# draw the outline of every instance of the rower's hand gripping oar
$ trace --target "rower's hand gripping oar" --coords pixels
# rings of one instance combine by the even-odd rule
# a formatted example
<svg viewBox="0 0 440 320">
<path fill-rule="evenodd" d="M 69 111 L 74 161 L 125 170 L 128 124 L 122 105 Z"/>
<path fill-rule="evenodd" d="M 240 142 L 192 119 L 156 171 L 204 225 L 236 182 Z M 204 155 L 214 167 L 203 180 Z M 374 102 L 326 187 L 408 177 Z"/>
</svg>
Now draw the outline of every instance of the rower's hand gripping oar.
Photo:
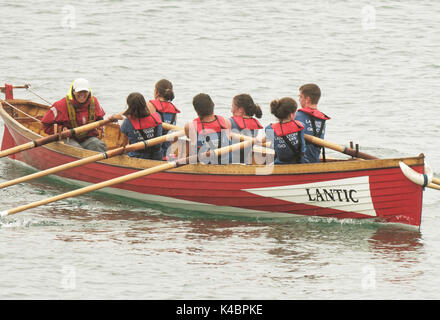
<svg viewBox="0 0 440 320">
<path fill-rule="evenodd" d="M 50 198 L 42 200 L 8 210 L 2 211 L 0 213 L 0 217 L 6 216 L 12 214 L 43 205 L 67 198 L 77 196 L 89 192 L 97 190 L 117 184 L 121 183 L 148 175 L 179 167 L 196 161 L 199 156 L 207 155 L 208 157 L 212 153 L 216 156 L 220 156 L 234 151 L 249 147 L 252 145 L 252 141 L 243 141 L 243 142 L 210 151 L 207 152 L 201 155 L 194 155 L 156 166 L 119 177 L 105 181 L 75 190 Z"/>
<path fill-rule="evenodd" d="M 20 183 L 52 174 L 65 170 L 74 168 L 79 166 L 98 161 L 110 158 L 121 154 L 144 149 L 148 147 L 151 147 L 164 142 L 174 140 L 186 133 L 183 130 L 175 132 L 166 135 L 150 139 L 145 141 L 132 144 L 117 148 L 95 155 L 61 165 L 15 179 L 0 183 L 0 189 L 14 185 Z"/>
</svg>

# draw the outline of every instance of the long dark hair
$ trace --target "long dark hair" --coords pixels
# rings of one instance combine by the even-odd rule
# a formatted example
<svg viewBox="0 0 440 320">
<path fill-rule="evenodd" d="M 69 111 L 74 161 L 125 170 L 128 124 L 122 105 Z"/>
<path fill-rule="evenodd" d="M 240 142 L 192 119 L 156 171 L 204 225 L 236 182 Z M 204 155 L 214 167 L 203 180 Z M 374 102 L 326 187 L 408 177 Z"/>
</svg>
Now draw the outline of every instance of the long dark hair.
<svg viewBox="0 0 440 320">
<path fill-rule="evenodd" d="M 234 102 L 237 107 L 243 107 L 245 112 L 247 116 L 253 117 L 255 115 L 259 120 L 262 116 L 262 111 L 260 107 L 260 106 L 255 104 L 252 98 L 249 94 L 238 94 L 240 95 L 236 95 L 233 99 Z"/>
<path fill-rule="evenodd" d="M 147 107 L 146 101 L 144 97 L 141 93 L 135 92 L 128 94 L 127 101 L 128 108 L 123 114 L 123 115 L 128 116 L 132 118 L 142 118 L 146 117 L 150 115 L 150 113 Z"/>
</svg>

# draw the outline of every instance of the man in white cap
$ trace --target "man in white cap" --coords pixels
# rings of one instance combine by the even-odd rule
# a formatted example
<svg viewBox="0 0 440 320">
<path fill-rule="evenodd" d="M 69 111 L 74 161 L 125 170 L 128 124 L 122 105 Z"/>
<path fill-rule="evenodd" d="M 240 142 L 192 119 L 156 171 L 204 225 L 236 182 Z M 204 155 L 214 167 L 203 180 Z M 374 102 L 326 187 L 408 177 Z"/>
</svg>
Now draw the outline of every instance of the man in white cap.
<svg viewBox="0 0 440 320">
<path fill-rule="evenodd" d="M 86 79 L 80 78 L 73 82 L 66 97 L 54 103 L 52 107 L 45 114 L 42 119 L 43 129 L 48 134 L 54 134 L 54 124 L 58 125 L 59 130 L 74 128 L 85 125 L 92 122 L 102 120 L 105 114 L 104 110 L 100 106 L 97 99 L 92 94 L 89 83 Z M 78 135 L 65 141 L 67 143 L 74 146 L 100 152 L 106 152 L 106 146 L 104 142 L 97 138 L 99 132 L 95 129 Z"/>
</svg>

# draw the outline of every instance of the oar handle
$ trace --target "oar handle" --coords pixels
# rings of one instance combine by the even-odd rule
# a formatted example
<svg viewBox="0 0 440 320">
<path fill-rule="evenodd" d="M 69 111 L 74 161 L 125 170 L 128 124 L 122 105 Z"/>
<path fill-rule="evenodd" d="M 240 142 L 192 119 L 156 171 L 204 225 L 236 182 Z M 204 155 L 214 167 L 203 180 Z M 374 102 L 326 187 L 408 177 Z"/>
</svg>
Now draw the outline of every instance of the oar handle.
<svg viewBox="0 0 440 320">
<path fill-rule="evenodd" d="M 109 118 L 97 121 L 81 126 L 62 131 L 58 135 L 58 133 L 36 140 L 36 146 L 40 146 L 57 140 L 61 137 L 63 139 L 75 136 L 81 133 L 90 131 L 94 129 L 96 129 L 107 124 L 111 122 L 116 122 L 117 120 L 118 119 Z"/>
<path fill-rule="evenodd" d="M 118 119 L 108 118 L 106 119 L 105 119 L 97 121 L 78 127 L 71 129 L 66 132 L 71 131 L 72 131 L 73 135 L 89 131 L 105 125 L 111 122 L 116 122 L 117 120 Z"/>
<path fill-rule="evenodd" d="M 377 157 L 346 147 L 327 141 L 323 139 L 306 134 L 304 136 L 306 141 L 323 147 L 337 151 L 338 151 L 347 155 L 368 160 L 378 159 Z"/>
<path fill-rule="evenodd" d="M 440 185 L 436 184 L 431 182 L 431 183 L 428 184 L 427 187 L 430 188 L 438 190 L 440 190 Z"/>
</svg>

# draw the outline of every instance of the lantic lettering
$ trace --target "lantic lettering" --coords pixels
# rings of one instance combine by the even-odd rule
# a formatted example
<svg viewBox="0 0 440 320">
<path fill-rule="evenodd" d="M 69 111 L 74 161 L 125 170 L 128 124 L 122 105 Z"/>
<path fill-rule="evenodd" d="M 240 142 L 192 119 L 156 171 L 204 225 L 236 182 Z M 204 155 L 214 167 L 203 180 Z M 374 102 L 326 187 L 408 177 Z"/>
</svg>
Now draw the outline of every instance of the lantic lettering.
<svg viewBox="0 0 440 320">
<path fill-rule="evenodd" d="M 306 191 L 310 201 L 317 202 L 324 202 L 329 201 L 338 202 L 336 201 L 343 202 L 350 202 L 357 203 L 360 201 L 353 196 L 357 191 L 353 189 L 323 189 L 325 188 L 317 189 L 319 188 L 314 189 L 306 188 Z"/>
</svg>

